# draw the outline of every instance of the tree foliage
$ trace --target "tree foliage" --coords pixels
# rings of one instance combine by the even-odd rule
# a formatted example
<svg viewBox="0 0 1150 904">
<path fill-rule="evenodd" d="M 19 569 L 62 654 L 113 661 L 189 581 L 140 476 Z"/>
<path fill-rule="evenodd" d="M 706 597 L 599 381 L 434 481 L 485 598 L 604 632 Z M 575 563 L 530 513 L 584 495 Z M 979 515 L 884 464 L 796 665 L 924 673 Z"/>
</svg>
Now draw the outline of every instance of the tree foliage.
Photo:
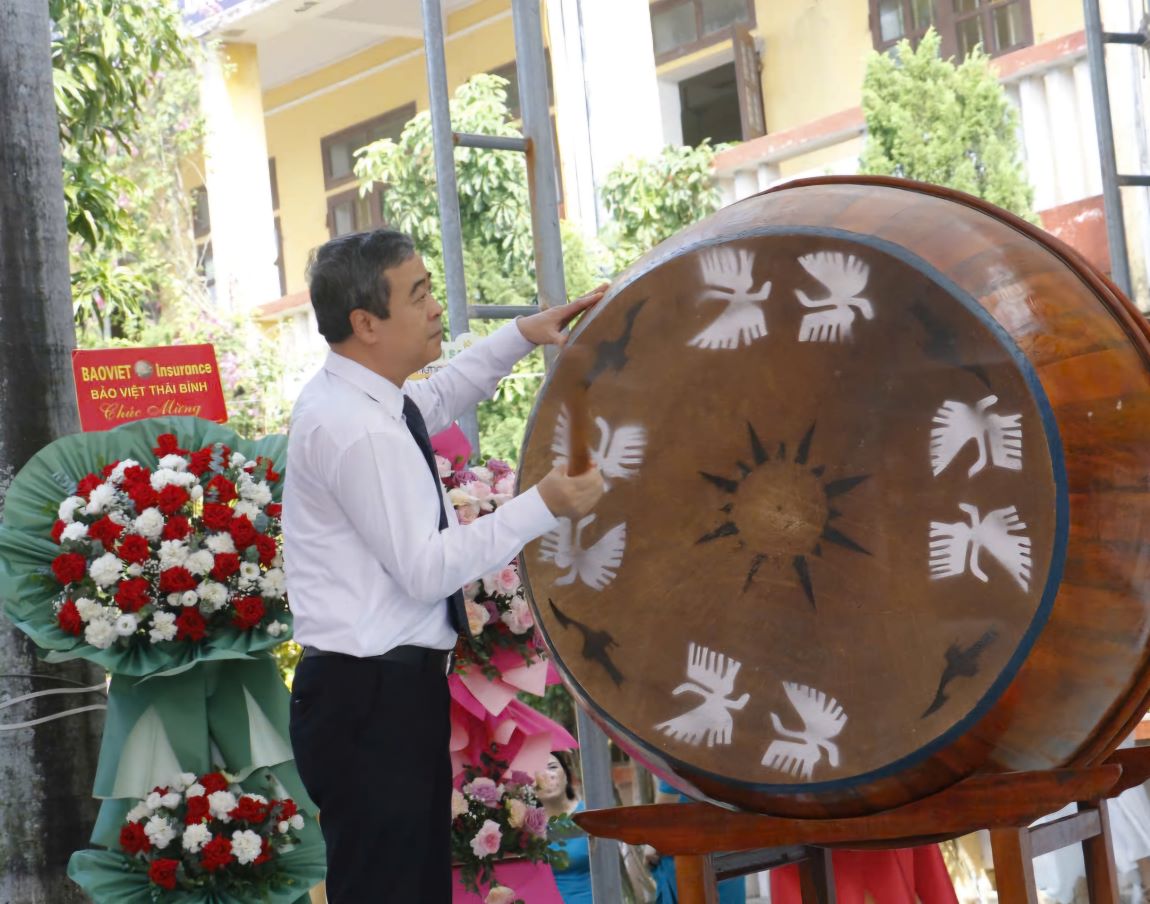
<svg viewBox="0 0 1150 904">
<path fill-rule="evenodd" d="M 612 251 L 616 271 L 622 270 L 638 257 L 678 231 L 718 210 L 720 197 L 713 173 L 713 162 L 716 149 L 705 142 L 696 147 L 667 147 L 654 158 L 628 158 L 609 173 L 601 190 L 603 202 L 612 219 L 603 236 L 604 242 Z"/>
<path fill-rule="evenodd" d="M 889 175 L 950 187 L 975 195 L 1035 222 L 1033 191 L 1026 177 L 1017 137 L 1018 115 L 990 67 L 987 55 L 978 47 L 958 65 L 940 57 L 940 36 L 931 28 L 915 50 L 905 39 L 889 54 L 872 53 L 867 65 L 862 104 L 868 134 L 860 165 L 861 173 Z"/>
</svg>

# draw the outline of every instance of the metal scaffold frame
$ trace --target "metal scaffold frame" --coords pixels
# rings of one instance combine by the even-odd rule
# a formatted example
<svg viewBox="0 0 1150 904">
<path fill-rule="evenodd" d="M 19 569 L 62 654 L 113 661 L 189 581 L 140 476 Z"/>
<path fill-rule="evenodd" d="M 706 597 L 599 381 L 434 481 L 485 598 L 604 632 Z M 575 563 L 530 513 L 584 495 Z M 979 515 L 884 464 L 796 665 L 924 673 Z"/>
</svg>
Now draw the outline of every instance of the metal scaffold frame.
<svg viewBox="0 0 1150 904">
<path fill-rule="evenodd" d="M 446 69 L 444 12 L 441 0 L 421 0 L 443 254 L 448 316 L 452 337 L 468 332 L 470 315 L 480 319 L 512 318 L 567 302 L 560 229 L 554 140 L 550 122 L 540 0 L 511 0 L 523 134 L 523 139 L 456 133 L 451 124 Z M 457 146 L 526 154 L 538 298 L 538 305 L 468 307 L 460 216 L 453 150 Z M 580 707 L 576 709 L 584 797 L 590 810 L 616 806 L 607 737 Z M 590 838 L 592 888 L 595 904 L 617 904 L 623 900 L 617 843 Z M 476 412 L 471 409 L 459 423 L 475 449 L 479 448 Z M 554 356 L 547 356 L 548 368 Z"/>
</svg>

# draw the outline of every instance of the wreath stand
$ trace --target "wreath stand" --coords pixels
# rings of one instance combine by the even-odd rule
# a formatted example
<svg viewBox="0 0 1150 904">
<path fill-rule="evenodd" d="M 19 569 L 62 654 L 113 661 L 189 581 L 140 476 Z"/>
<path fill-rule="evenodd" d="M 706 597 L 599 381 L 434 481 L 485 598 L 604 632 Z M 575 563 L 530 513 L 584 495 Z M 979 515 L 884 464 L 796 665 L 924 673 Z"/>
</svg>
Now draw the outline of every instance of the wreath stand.
<svg viewBox="0 0 1150 904">
<path fill-rule="evenodd" d="M 1077 843 L 1082 845 L 1091 904 L 1114 904 L 1119 896 L 1106 800 L 1150 779 L 1150 748 L 1117 749 L 1102 765 L 1083 768 L 972 776 L 937 794 L 891 810 L 867 816 L 830 820 L 801 820 L 730 811 L 703 803 L 650 805 L 588 811 L 574 816 L 576 823 L 593 837 L 616 839 L 632 844 L 650 844 L 664 855 L 674 855 L 680 904 L 718 904 L 717 881 L 790 863 L 798 863 L 804 904 L 834 904 L 836 898 L 829 848 L 901 848 L 939 841 L 984 829 L 990 832 L 998 898 L 1000 904 L 1037 904 L 1032 858 Z M 1031 828 L 1032 821 L 1077 801 L 1078 813 Z"/>
</svg>

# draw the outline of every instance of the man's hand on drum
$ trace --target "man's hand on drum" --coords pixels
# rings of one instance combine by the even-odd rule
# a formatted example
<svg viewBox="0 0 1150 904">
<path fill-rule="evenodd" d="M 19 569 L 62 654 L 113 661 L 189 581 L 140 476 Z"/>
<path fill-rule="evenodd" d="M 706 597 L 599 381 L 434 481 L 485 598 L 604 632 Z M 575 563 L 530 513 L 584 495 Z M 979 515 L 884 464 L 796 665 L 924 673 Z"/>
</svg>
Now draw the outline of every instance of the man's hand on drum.
<svg viewBox="0 0 1150 904">
<path fill-rule="evenodd" d="M 602 497 L 604 490 L 603 478 L 598 468 L 593 467 L 585 473 L 575 476 L 567 475 L 566 465 L 556 467 L 537 484 L 540 495 L 553 515 L 574 520 L 582 517 L 590 512 Z"/>
<path fill-rule="evenodd" d="M 563 305 L 558 305 L 529 316 L 522 317 L 517 321 L 521 334 L 528 340 L 537 345 L 555 345 L 561 347 L 565 345 L 568 335 L 565 330 L 575 318 L 594 307 L 602 299 L 609 285 L 604 283 L 591 292 Z"/>
</svg>

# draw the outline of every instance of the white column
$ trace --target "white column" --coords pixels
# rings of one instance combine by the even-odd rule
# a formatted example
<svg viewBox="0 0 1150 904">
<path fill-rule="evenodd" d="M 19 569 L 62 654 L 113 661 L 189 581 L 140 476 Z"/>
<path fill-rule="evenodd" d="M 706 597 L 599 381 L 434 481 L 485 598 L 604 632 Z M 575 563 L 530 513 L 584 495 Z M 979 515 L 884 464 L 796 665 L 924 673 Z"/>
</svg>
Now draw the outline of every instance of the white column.
<svg viewBox="0 0 1150 904">
<path fill-rule="evenodd" d="M 1087 198 L 1102 194 L 1101 171 L 1097 131 L 1088 61 L 1083 59 L 1074 64 L 1073 73 L 1077 104 L 1077 130 L 1080 135 L 1083 154 L 1083 169 L 1085 177 L 1084 191 Z"/>
<path fill-rule="evenodd" d="M 1076 90 L 1072 71 L 1067 67 L 1051 69 L 1045 76 L 1045 90 L 1050 122 L 1058 129 L 1057 152 L 1053 157 L 1056 179 L 1055 204 L 1064 204 L 1087 197 L 1086 188 L 1086 177 L 1083 160 L 1083 134 L 1072 125 L 1078 122 Z"/>
<path fill-rule="evenodd" d="M 1056 205 L 1055 176 L 1052 148 L 1052 137 L 1049 122 L 1044 83 L 1041 77 L 1029 76 L 1022 79 L 1019 86 L 1019 99 L 1022 128 L 1026 151 L 1029 178 L 1035 190 L 1035 210 L 1042 210 Z"/>
<path fill-rule="evenodd" d="M 683 144 L 682 118 L 682 108 L 679 82 L 660 79 L 658 85 L 663 134 L 665 144 L 673 146 L 679 146 Z"/>
<path fill-rule="evenodd" d="M 204 156 L 218 301 L 235 309 L 247 309 L 279 297 L 280 292 L 266 139 L 257 53 L 253 45 L 235 44 L 225 45 L 205 62 L 201 82 L 201 97 L 205 120 Z"/>
</svg>

